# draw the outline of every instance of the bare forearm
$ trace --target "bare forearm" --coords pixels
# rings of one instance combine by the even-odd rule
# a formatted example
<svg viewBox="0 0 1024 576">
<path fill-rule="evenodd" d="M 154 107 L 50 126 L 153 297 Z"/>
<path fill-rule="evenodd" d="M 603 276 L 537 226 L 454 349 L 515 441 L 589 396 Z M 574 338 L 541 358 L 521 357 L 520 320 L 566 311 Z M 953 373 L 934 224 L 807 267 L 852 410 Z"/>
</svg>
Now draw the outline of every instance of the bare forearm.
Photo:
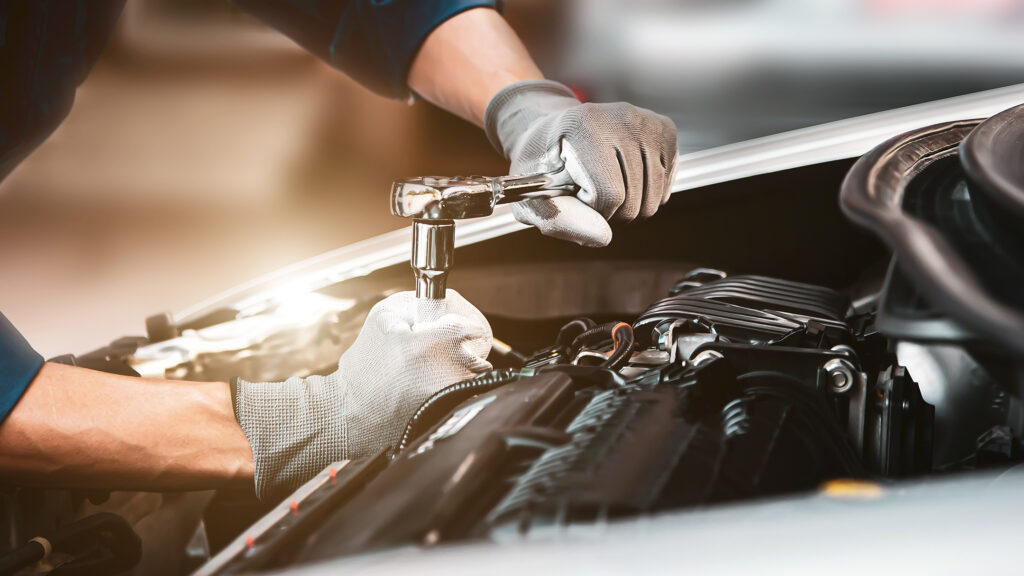
<svg viewBox="0 0 1024 576">
<path fill-rule="evenodd" d="M 244 485 L 252 481 L 253 470 L 250 446 L 233 416 L 229 390 L 225 383 L 200 383 L 139 379 L 55 364 L 46 364 L 0 428 L 0 474 L 6 481 L 43 486 L 119 489 L 174 490 L 210 488 L 230 484 Z"/>
<path fill-rule="evenodd" d="M 518 81 L 544 78 L 515 33 L 496 11 L 481 8 L 466 11 L 446 21 L 429 35 L 412 63 L 408 78 L 408 86 L 415 92 L 432 103 L 482 127 L 485 109 L 492 96 L 505 86 Z"/>
</svg>

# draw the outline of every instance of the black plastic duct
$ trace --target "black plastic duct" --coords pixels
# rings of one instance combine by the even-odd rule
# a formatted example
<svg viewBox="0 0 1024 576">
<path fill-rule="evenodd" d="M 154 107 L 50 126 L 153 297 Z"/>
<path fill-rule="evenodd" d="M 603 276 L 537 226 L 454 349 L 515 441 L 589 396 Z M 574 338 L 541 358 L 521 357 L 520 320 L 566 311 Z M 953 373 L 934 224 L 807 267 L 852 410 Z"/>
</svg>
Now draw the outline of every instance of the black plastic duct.
<svg viewBox="0 0 1024 576">
<path fill-rule="evenodd" d="M 943 123 L 909 132 L 886 141 L 856 162 L 844 180 L 840 195 L 841 208 L 849 218 L 880 236 L 893 251 L 901 271 L 933 307 L 983 339 L 1024 355 L 1024 216 L 1006 208 L 1014 203 L 1007 190 L 1024 183 L 1022 166 L 1011 166 L 1009 153 L 991 153 L 1001 142 L 1024 138 L 1024 121 L 1007 121 L 1002 114 L 993 118 L 995 130 L 978 120 Z M 971 179 L 957 158 L 961 142 L 977 128 L 986 145 L 972 147 Z M 987 180 L 1001 183 L 998 191 L 974 182 Z M 1019 160 L 1023 145 L 1018 141 L 1012 149 Z"/>
</svg>

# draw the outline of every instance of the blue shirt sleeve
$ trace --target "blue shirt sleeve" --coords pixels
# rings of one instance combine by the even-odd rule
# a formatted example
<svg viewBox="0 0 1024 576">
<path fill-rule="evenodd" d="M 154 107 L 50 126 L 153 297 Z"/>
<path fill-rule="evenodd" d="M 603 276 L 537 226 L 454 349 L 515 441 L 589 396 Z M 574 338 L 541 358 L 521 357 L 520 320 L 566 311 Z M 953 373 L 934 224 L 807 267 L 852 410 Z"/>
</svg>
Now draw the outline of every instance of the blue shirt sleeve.
<svg viewBox="0 0 1024 576">
<path fill-rule="evenodd" d="M 35 351 L 1 312 L 0 314 L 0 422 L 2 422 L 13 409 L 43 364 L 43 357 Z"/>
<path fill-rule="evenodd" d="M 237 5 L 278 30 L 308 50 L 375 92 L 393 98 L 404 98 L 409 95 L 406 80 L 411 63 L 424 40 L 441 23 L 463 11 L 476 7 L 502 8 L 503 0 L 231 0 Z"/>
<path fill-rule="evenodd" d="M 84 79 L 104 49 L 126 0 L 43 0 L 27 2 L 8 2 L 0 0 L 0 120 L 0 181 L 5 177 L 61 123 L 71 109 L 77 87 Z"/>
</svg>

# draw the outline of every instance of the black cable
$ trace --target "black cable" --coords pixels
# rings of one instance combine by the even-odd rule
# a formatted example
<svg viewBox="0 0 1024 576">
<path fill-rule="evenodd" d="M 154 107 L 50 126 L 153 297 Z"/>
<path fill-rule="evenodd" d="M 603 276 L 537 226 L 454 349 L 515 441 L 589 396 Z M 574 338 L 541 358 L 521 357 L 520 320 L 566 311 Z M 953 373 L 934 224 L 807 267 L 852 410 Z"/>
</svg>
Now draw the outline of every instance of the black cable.
<svg viewBox="0 0 1024 576">
<path fill-rule="evenodd" d="M 603 366 L 614 371 L 618 371 L 627 364 L 631 357 L 635 344 L 635 338 L 631 326 L 625 323 L 619 323 L 612 328 L 612 335 L 615 346 L 613 352 Z"/>
<path fill-rule="evenodd" d="M 631 326 L 624 322 L 610 322 L 589 329 L 576 337 L 570 347 L 570 352 L 573 357 L 585 346 L 592 345 L 612 339 L 614 346 L 611 356 L 602 363 L 602 367 L 614 370 L 620 370 L 629 360 L 636 342 Z"/>
<path fill-rule="evenodd" d="M 6 575 L 15 573 L 22 569 L 32 565 L 44 558 L 46 551 L 43 545 L 38 541 L 30 541 L 0 556 L 0 574 Z"/>
<path fill-rule="evenodd" d="M 585 331 L 576 337 L 572 342 L 570 348 L 573 354 L 578 353 L 578 351 L 588 344 L 592 345 L 612 338 L 612 328 L 618 324 L 618 322 L 611 322 L 593 327 Z"/>
<path fill-rule="evenodd" d="M 456 406 L 469 397 L 491 390 L 499 386 L 518 380 L 521 374 L 520 370 L 508 369 L 488 371 L 471 379 L 448 386 L 437 392 L 424 401 L 408 421 L 398 446 L 398 451 L 404 450 L 408 445 L 436 423 L 438 419 L 449 412 Z"/>
<path fill-rule="evenodd" d="M 40 560 L 49 552 L 58 552 L 74 557 L 52 572 L 67 576 L 110 574 L 120 574 L 135 566 L 141 558 L 141 540 L 134 530 L 122 517 L 109 513 L 97 513 L 63 526 L 45 535 L 45 540 L 52 550 L 47 551 L 39 540 L 31 541 L 16 549 L 0 556 L 0 574 L 11 574 Z"/>
<path fill-rule="evenodd" d="M 517 380 L 524 375 L 523 371 L 512 369 L 504 369 L 486 372 L 471 379 L 448 386 L 434 394 L 421 404 L 409 420 L 404 430 L 398 445 L 397 452 L 402 451 L 460 403 L 473 396 L 484 393 Z M 551 365 L 540 368 L 537 372 L 561 372 L 572 378 L 578 388 L 594 386 L 607 390 L 625 387 L 625 381 L 620 374 L 605 367 L 562 365 Z"/>
<path fill-rule="evenodd" d="M 582 317 L 571 321 L 563 326 L 559 331 L 555 341 L 555 346 L 560 349 L 564 347 L 569 347 L 573 340 L 581 334 L 595 327 L 596 323 L 591 319 L 586 317 Z"/>
</svg>

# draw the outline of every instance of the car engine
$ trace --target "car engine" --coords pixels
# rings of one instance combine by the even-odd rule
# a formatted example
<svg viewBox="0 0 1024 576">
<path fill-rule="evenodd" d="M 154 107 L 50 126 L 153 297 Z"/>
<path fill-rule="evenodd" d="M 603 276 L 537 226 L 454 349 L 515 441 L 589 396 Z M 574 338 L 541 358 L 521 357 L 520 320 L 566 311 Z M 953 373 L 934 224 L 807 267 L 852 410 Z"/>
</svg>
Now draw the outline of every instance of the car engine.
<svg viewBox="0 0 1024 576">
<path fill-rule="evenodd" d="M 258 570 L 298 559 L 315 560 L 410 544 L 432 545 L 471 538 L 494 538 L 659 511 L 814 489 L 831 479 L 900 478 L 929 473 L 933 466 L 934 407 L 923 399 L 919 385 L 874 326 L 874 310 L 858 310 L 846 295 L 825 287 L 754 275 L 731 275 L 700 267 L 687 274 L 631 322 L 572 319 L 553 335 L 552 344 L 523 359 L 521 366 L 498 369 L 441 390 L 425 402 L 409 422 L 399 445 L 369 461 L 342 463 L 285 500 L 302 514 L 288 514 L 246 536 L 252 540 L 222 565 L 224 570 Z"/>
</svg>

